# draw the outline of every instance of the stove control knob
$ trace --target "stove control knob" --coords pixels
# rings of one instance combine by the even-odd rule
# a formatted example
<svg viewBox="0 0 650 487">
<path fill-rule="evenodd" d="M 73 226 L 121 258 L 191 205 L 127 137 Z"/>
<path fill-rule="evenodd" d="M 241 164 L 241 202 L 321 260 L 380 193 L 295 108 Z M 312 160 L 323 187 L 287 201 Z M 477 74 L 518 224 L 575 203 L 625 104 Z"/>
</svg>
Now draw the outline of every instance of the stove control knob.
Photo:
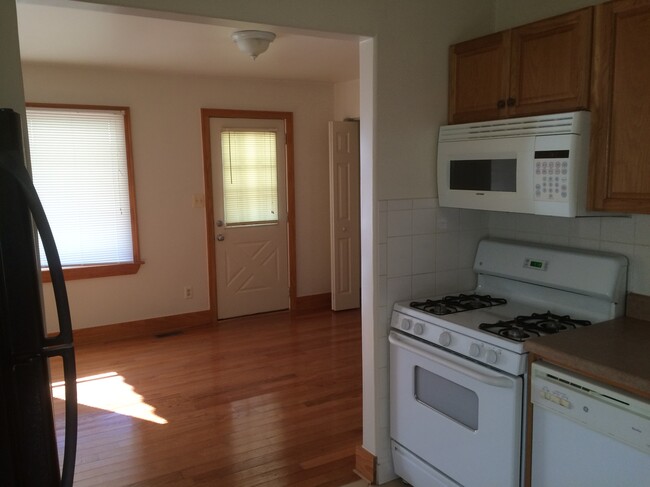
<svg viewBox="0 0 650 487">
<path fill-rule="evenodd" d="M 401 324 L 402 329 L 407 331 L 410 330 L 410 329 L 412 325 L 412 321 L 409 319 L 404 319 Z"/>
<path fill-rule="evenodd" d="M 440 334 L 438 341 L 440 345 L 445 346 L 445 347 L 450 345 L 451 343 L 451 334 L 445 331 Z"/>
<path fill-rule="evenodd" d="M 497 352 L 493 349 L 491 349 L 486 351 L 486 361 L 491 364 L 496 364 L 497 360 L 498 360 L 498 356 Z"/>
<path fill-rule="evenodd" d="M 481 354 L 481 347 L 480 345 L 476 343 L 472 343 L 470 346 L 469 351 L 470 356 L 475 357 L 479 357 Z"/>
<path fill-rule="evenodd" d="M 422 335 L 424 331 L 424 327 L 422 323 L 416 323 L 414 326 L 414 333 L 417 335 Z"/>
</svg>

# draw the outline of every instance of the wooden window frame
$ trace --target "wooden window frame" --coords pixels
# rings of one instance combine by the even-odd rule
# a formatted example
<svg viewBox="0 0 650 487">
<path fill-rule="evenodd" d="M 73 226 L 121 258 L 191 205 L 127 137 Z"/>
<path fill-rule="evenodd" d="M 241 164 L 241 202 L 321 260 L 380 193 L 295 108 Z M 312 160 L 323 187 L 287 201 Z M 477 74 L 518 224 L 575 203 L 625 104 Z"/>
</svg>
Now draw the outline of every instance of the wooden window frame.
<svg viewBox="0 0 650 487">
<path fill-rule="evenodd" d="M 143 263 L 140 256 L 136 203 L 133 156 L 132 149 L 132 136 L 130 114 L 130 108 L 122 106 L 65 104 L 45 103 L 39 103 L 27 102 L 26 108 L 44 108 L 88 110 L 122 111 L 124 119 L 125 141 L 131 224 L 131 235 L 133 254 L 133 261 L 94 265 L 68 266 L 63 267 L 64 279 L 69 280 L 86 279 L 136 274 Z M 41 275 L 43 282 L 51 282 L 50 269 L 42 268 Z"/>
</svg>

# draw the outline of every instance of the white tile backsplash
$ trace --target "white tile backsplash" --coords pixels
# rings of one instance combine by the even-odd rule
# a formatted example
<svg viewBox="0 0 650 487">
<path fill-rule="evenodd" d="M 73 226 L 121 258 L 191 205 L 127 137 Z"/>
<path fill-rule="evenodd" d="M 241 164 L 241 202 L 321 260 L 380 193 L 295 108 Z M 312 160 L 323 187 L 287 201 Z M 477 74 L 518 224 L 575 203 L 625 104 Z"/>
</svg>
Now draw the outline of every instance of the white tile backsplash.
<svg viewBox="0 0 650 487">
<path fill-rule="evenodd" d="M 571 226 L 570 237 L 572 238 L 600 240 L 601 222 L 601 218 L 597 217 L 582 217 L 580 218 L 571 219 Z"/>
<path fill-rule="evenodd" d="M 603 217 L 601 223 L 601 233 L 600 238 L 602 241 L 617 242 L 629 244 L 633 244 L 635 240 L 635 220 L 630 217 Z"/>
<path fill-rule="evenodd" d="M 400 200 L 387 200 L 387 211 L 398 210 L 411 210 L 413 207 L 413 201 L 415 200 L 409 199 L 404 199 Z"/>
<path fill-rule="evenodd" d="M 400 236 L 408 236 L 412 235 L 413 210 L 389 210 L 387 213 L 387 237 Z"/>
<path fill-rule="evenodd" d="M 650 246 L 639 246 L 634 246 L 634 253 L 630 264 L 629 287 L 637 293 L 646 295 L 650 295 Z"/>
<path fill-rule="evenodd" d="M 379 273 L 377 285 L 379 294 L 377 305 L 390 309 L 395 301 L 468 290 L 475 286 L 476 277 L 472 269 L 475 252 L 479 241 L 489 234 L 489 226 L 492 221 L 499 221 L 499 217 L 485 211 L 439 208 L 437 198 L 422 198 L 424 199 L 382 201 L 378 206 L 377 266 Z M 516 228 L 506 219 L 501 219 L 505 228 Z M 390 313 L 386 311 L 386 321 L 390 320 Z"/>
<path fill-rule="evenodd" d="M 389 278 L 387 280 L 387 302 L 388 308 L 392 308 L 392 306 L 395 302 L 410 299 L 412 298 L 412 280 L 411 276 L 403 276 L 405 277 Z"/>
<path fill-rule="evenodd" d="M 412 224 L 413 235 L 421 235 L 432 234 L 435 232 L 436 224 L 436 208 L 422 208 L 420 209 L 413 209 Z"/>
<path fill-rule="evenodd" d="M 413 237 L 409 236 L 402 236 L 400 237 L 389 237 L 387 243 L 387 250 L 386 254 L 387 262 L 387 275 L 389 278 L 394 277 L 412 275 L 412 243 Z"/>
<path fill-rule="evenodd" d="M 460 230 L 460 212 L 461 210 L 453 208 L 437 208 L 436 225 L 436 231 L 439 233 L 452 232 Z"/>
<path fill-rule="evenodd" d="M 458 262 L 459 248 L 460 232 L 451 232 L 449 233 L 440 233 L 435 235 L 435 260 L 436 270 L 441 271 L 457 270 L 459 266 Z"/>
<path fill-rule="evenodd" d="M 635 236 L 634 243 L 636 244 L 648 246 L 650 245 L 650 215 L 636 215 L 635 218 L 636 222 L 635 227 Z"/>
<path fill-rule="evenodd" d="M 435 249 L 436 245 L 435 240 L 435 235 L 431 233 L 424 235 L 416 235 L 412 237 L 413 242 L 412 255 L 412 274 L 416 275 L 426 273 L 431 273 L 435 271 Z"/>
<path fill-rule="evenodd" d="M 436 273 L 428 273 L 426 274 L 420 274 L 412 276 L 412 298 L 430 297 L 436 295 Z"/>
<path fill-rule="evenodd" d="M 613 252 L 625 255 L 629 259 L 630 265 L 628 272 L 628 291 L 643 294 L 650 294 L 650 269 L 650 215 L 639 215 L 612 217 L 595 217 L 561 218 L 498 212 L 488 212 L 488 227 L 490 237 L 515 239 L 526 241 L 564 245 L 581 248 Z"/>
</svg>

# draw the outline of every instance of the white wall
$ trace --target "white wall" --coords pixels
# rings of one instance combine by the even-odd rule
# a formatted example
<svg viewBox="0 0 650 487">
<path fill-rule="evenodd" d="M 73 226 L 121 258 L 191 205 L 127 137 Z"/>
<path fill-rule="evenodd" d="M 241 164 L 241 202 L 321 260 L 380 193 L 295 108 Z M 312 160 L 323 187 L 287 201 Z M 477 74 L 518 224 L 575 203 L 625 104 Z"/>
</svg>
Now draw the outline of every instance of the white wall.
<svg viewBox="0 0 650 487">
<path fill-rule="evenodd" d="M 334 121 L 342 121 L 348 118 L 356 119 L 360 117 L 360 85 L 359 80 L 352 80 L 350 81 L 338 83 L 334 85 Z"/>
<path fill-rule="evenodd" d="M 75 328 L 80 328 L 204 310 L 209 309 L 205 215 L 204 209 L 192 208 L 192 196 L 204 192 L 200 108 L 221 108 L 288 111 L 294 113 L 295 143 L 297 296 L 329 292 L 329 203 L 328 186 L 321 183 L 328 180 L 328 122 L 333 116 L 333 86 L 327 83 L 269 82 L 198 77 L 79 68 L 28 65 L 23 68 L 27 101 L 60 103 L 126 105 L 131 108 L 136 190 L 141 255 L 145 263 L 136 275 L 67 282 Z M 50 284 L 46 286 L 47 321 L 56 323 Z M 193 286 L 194 299 L 183 299 L 183 286 Z"/>
<path fill-rule="evenodd" d="M 589 6 L 604 2 L 606 0 L 546 0 L 542 2 L 535 0 L 496 0 L 496 29 L 497 31 L 514 27 L 538 20 L 550 17 Z"/>
</svg>

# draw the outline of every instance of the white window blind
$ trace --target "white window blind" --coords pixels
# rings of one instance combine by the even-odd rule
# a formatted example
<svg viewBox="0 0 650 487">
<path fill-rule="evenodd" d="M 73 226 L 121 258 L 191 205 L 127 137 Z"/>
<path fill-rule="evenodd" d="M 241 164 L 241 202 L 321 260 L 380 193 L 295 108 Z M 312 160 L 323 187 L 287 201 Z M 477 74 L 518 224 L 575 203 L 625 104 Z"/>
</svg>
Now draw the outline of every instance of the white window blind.
<svg viewBox="0 0 650 487">
<path fill-rule="evenodd" d="M 61 108 L 35 108 L 27 108 L 27 120 L 33 179 L 51 226 L 63 266 L 77 266 L 133 262 L 133 248 L 124 115 L 123 111 Z M 41 266 L 47 268 L 47 262 L 41 245 Z"/>
<path fill-rule="evenodd" d="M 228 129 L 221 133 L 222 151 L 223 181 L 225 219 L 226 225 L 246 225 L 278 222 L 277 169 L 276 136 L 275 131 L 247 130 L 234 130 Z"/>
</svg>

